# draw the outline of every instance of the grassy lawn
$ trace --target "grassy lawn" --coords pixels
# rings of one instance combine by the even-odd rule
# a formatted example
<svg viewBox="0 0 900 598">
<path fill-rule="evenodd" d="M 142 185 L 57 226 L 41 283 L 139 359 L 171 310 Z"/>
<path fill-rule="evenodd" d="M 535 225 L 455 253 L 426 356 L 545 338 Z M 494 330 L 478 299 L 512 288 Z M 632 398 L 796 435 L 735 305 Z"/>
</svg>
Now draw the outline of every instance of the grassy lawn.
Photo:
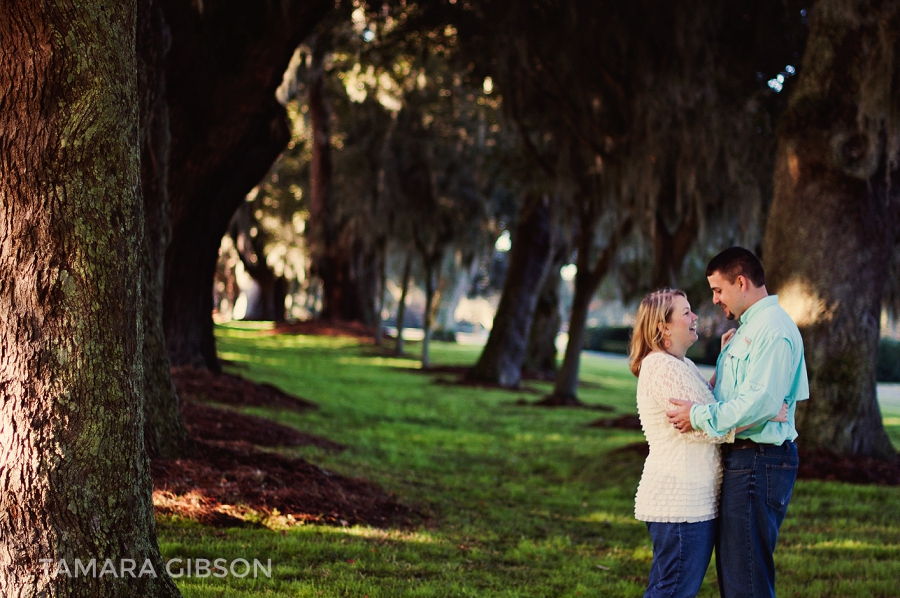
<svg viewBox="0 0 900 598">
<path fill-rule="evenodd" d="M 385 357 L 351 339 L 260 334 L 253 325 L 228 325 L 217 329 L 220 355 L 231 362 L 228 371 L 256 380 L 269 382 L 320 405 L 319 411 L 303 414 L 256 408 L 245 410 L 349 446 L 342 454 L 307 446 L 283 451 L 344 475 L 368 478 L 427 516 L 415 529 L 270 524 L 259 528 L 219 529 L 171 518 L 158 519 L 163 558 L 272 560 L 272 577 L 180 578 L 177 583 L 186 597 L 341 596 L 367 597 L 544 596 L 641 597 L 651 561 L 649 536 L 643 524 L 633 519 L 633 498 L 644 459 L 633 453 L 611 451 L 643 439 L 640 433 L 585 426 L 596 418 L 634 412 L 634 380 L 624 363 L 604 362 L 586 355 L 582 364 L 583 401 L 615 407 L 616 413 L 582 410 L 547 410 L 516 405 L 517 399 L 535 400 L 541 395 L 449 385 L 409 370 L 418 367 L 416 360 Z M 779 596 L 900 596 L 900 489 L 802 481 L 797 486 L 777 552 Z M 440 366 L 473 364 L 480 349 L 436 342 L 433 361 Z M 893 440 L 900 440 L 900 412 L 886 414 Z M 700 596 L 718 596 L 714 573 L 711 567 Z M 525 388 L 547 391 L 547 384 L 527 383 Z"/>
</svg>

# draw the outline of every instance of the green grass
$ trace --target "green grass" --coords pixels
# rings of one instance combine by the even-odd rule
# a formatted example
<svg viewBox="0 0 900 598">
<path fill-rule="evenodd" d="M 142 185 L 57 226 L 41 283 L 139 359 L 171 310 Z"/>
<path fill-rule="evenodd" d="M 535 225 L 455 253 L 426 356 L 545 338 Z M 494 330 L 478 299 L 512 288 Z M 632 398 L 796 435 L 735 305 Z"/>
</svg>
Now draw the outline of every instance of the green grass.
<svg viewBox="0 0 900 598">
<path fill-rule="evenodd" d="M 350 449 L 338 454 L 310 447 L 283 451 L 345 475 L 369 478 L 428 517 L 413 530 L 303 525 L 286 528 L 216 529 L 167 517 L 159 520 L 160 544 L 165 558 L 254 559 L 272 562 L 272 578 L 179 578 L 178 586 L 187 597 L 337 596 L 374 597 L 527 596 L 642 596 L 651 559 L 649 537 L 643 524 L 633 519 L 633 499 L 643 460 L 632 453 L 609 453 L 617 448 L 643 439 L 640 433 L 585 427 L 591 420 L 611 414 L 584 410 L 550 410 L 516 406 L 516 399 L 535 400 L 540 395 L 439 384 L 431 377 L 407 370 L 418 367 L 416 360 L 383 357 L 350 339 L 259 334 L 258 326 L 232 325 L 217 329 L 220 355 L 231 362 L 228 371 L 275 385 L 319 404 L 319 411 L 301 414 L 262 409 L 246 410 L 347 445 Z M 800 481 L 776 552 L 780 596 L 900 596 L 900 490 L 890 488 Z M 615 407 L 617 413 L 634 412 L 634 380 L 624 363 L 604 362 L 584 356 L 581 399 Z M 435 342 L 434 363 L 468 365 L 477 358 L 478 349 Z M 718 596 L 712 568 L 700 596 Z M 527 384 L 531 388 L 547 392 L 547 384 Z"/>
</svg>

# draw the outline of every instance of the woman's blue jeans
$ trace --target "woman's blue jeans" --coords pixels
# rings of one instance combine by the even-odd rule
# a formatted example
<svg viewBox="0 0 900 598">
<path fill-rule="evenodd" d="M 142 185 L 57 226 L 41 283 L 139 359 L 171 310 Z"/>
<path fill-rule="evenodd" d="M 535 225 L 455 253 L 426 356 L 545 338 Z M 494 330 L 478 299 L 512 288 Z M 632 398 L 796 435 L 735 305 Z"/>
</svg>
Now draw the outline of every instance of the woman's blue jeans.
<svg viewBox="0 0 900 598">
<path fill-rule="evenodd" d="M 648 522 L 647 526 L 653 542 L 653 559 L 648 587 L 644 595 L 645 598 L 694 598 L 698 593 L 710 562 L 716 535 L 716 519 L 702 522 L 686 523 L 670 523 Z"/>
<path fill-rule="evenodd" d="M 775 598 L 775 566 L 773 556 L 780 528 L 787 511 L 798 470 L 798 457 L 796 445 L 790 440 L 781 445 L 760 445 L 755 448 L 732 450 L 723 447 L 724 472 L 716 553 L 716 562 L 721 596 L 725 598 Z"/>
</svg>

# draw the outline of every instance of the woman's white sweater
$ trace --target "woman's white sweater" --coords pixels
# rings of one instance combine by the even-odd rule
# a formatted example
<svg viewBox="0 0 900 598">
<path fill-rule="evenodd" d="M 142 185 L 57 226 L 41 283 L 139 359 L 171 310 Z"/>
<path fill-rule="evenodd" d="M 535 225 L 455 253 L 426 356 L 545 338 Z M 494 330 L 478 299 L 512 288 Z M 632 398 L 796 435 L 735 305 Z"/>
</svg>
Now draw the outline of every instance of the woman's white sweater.
<svg viewBox="0 0 900 598">
<path fill-rule="evenodd" d="M 679 398 L 702 404 L 715 402 L 712 389 L 692 361 L 686 358 L 682 360 L 665 352 L 651 352 L 642 362 L 637 389 L 637 405 L 642 427 L 649 446 L 649 454 L 645 462 L 635 501 L 635 517 L 639 520 L 651 522 L 697 522 L 713 519 L 718 516 L 719 493 L 722 479 L 722 462 L 719 444 L 734 441 L 734 431 L 714 439 L 703 432 L 693 431 L 682 435 L 668 420 L 665 412 L 676 408 L 668 399 Z"/>
</svg>

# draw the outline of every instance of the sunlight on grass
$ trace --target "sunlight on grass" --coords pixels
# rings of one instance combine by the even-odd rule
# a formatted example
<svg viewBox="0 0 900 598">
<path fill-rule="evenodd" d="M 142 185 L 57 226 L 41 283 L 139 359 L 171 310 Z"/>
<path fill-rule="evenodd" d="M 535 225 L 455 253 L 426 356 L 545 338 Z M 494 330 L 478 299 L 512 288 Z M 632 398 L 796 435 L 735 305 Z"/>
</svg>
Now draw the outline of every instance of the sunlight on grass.
<svg viewBox="0 0 900 598">
<path fill-rule="evenodd" d="M 896 551 L 900 550 L 900 547 L 886 547 L 882 545 L 877 545 L 857 540 L 844 539 L 837 541 L 826 541 L 820 542 L 806 546 L 807 549 L 822 549 L 861 550 L 876 550 L 881 551 L 885 550 Z"/>
<path fill-rule="evenodd" d="M 352 536 L 387 541 L 395 541 L 408 542 L 422 544 L 433 544 L 440 541 L 435 539 L 431 534 L 398 530 L 385 530 L 377 528 L 360 526 L 355 526 L 346 528 L 338 528 L 337 532 Z"/>
<path fill-rule="evenodd" d="M 357 365 L 380 366 L 395 368 L 409 368 L 418 369 L 421 365 L 419 361 L 410 359 L 382 357 L 341 357 L 335 362 L 344 365 Z"/>
<path fill-rule="evenodd" d="M 288 360 L 284 359 L 251 355 L 225 351 L 227 352 L 220 352 L 221 358 L 228 361 L 259 364 L 274 366 L 284 366 L 288 364 Z"/>
<path fill-rule="evenodd" d="M 643 439 L 641 432 L 587 426 L 596 419 L 636 412 L 634 379 L 624 361 L 608 361 L 584 354 L 579 396 L 584 402 L 612 406 L 613 412 L 577 409 L 544 409 L 527 406 L 552 388 L 550 384 L 527 382 L 517 391 L 455 385 L 453 375 L 418 371 L 417 359 L 391 357 L 355 339 L 273 334 L 263 324 L 231 323 L 216 328 L 220 353 L 229 372 L 273 385 L 318 404 L 319 410 L 301 413 L 259 407 L 241 410 L 347 445 L 347 450 L 338 453 L 311 446 L 281 450 L 287 456 L 302 457 L 330 471 L 374 481 L 422 516 L 412 527 L 328 526 L 292 521 L 284 515 L 260 515 L 254 528 L 214 529 L 174 517 L 158 517 L 160 543 L 165 558 L 272 559 L 272 578 L 177 579 L 185 597 L 341 596 L 398 597 L 637 597 L 643 594 L 652 557 L 648 532 L 633 516 L 634 496 L 644 459 L 632 451 L 612 451 Z M 898 596 L 896 581 L 900 576 L 900 492 L 892 488 L 800 480 L 778 543 L 779 596 Z M 435 342 L 432 357 L 436 366 L 467 366 L 476 362 L 481 348 Z M 886 413 L 885 425 L 896 443 L 900 432 L 900 414 Z M 712 568 L 699 595 L 708 598 L 719 595 Z"/>
</svg>

